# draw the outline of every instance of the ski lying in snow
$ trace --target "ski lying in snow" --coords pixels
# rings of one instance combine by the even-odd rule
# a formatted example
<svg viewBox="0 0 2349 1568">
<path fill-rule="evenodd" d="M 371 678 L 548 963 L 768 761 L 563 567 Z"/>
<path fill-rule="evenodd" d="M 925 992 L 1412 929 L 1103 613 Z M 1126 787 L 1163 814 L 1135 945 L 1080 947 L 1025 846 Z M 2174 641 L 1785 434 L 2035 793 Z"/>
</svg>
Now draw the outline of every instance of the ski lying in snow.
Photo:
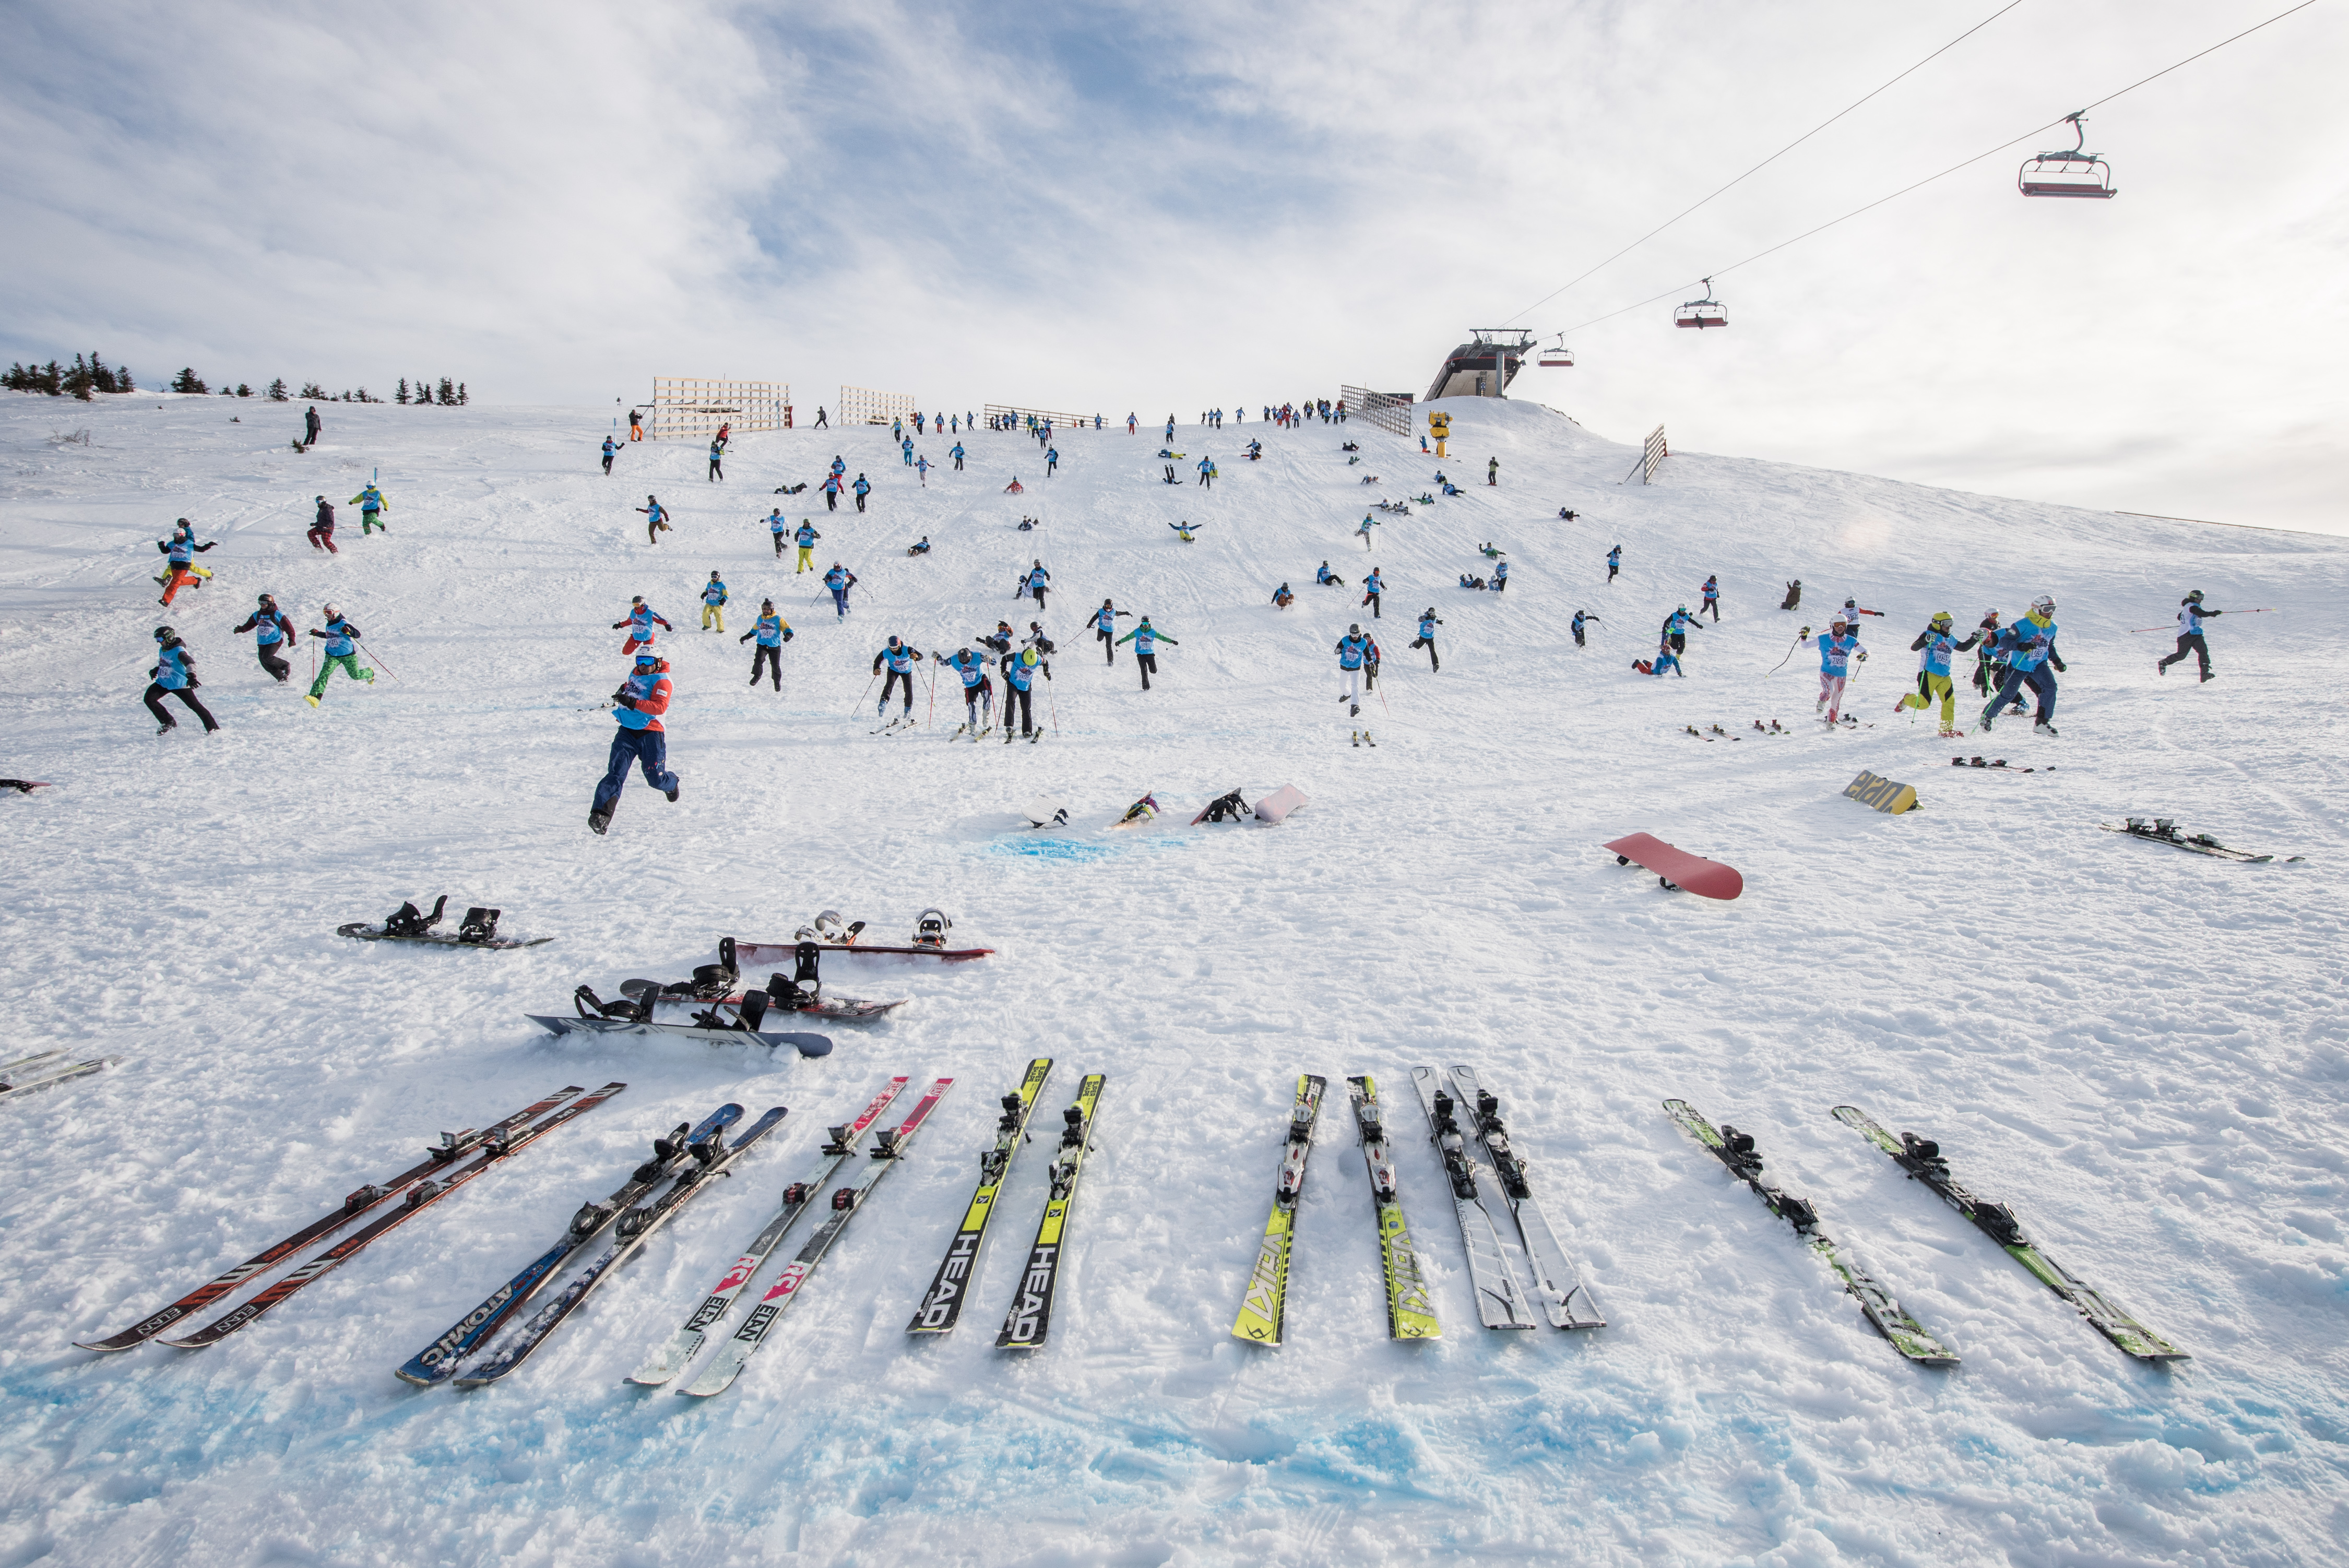
<svg viewBox="0 0 2349 1568">
<path fill-rule="evenodd" d="M 1936 1142 L 1905 1133 L 1896 1137 L 1857 1107 L 1837 1106 L 1831 1113 L 1882 1150 L 1913 1179 L 1921 1181 L 1965 1216 L 2052 1291 L 2074 1305 L 2096 1330 L 2129 1355 L 2142 1361 L 2159 1362 L 2189 1358 L 2189 1355 L 2156 1334 L 2099 1292 L 2086 1285 L 2039 1249 L 2023 1231 L 2009 1209 L 1972 1194 L 1954 1179 Z"/>
<path fill-rule="evenodd" d="M 564 1105 L 542 1120 L 518 1130 L 487 1135 L 475 1145 L 476 1157 L 436 1180 L 427 1180 L 408 1189 L 402 1202 L 329 1249 L 306 1261 L 253 1298 L 202 1328 L 181 1338 L 161 1341 L 177 1348 L 203 1348 L 241 1329 L 363 1250 L 367 1245 L 543 1136 L 624 1090 L 626 1084 L 616 1080 Z"/>
<path fill-rule="evenodd" d="M 2099 823 L 2100 828 L 2201 854 L 2248 863 L 2292 863 L 2303 861 L 2305 857 L 2297 855 L 2279 857 L 2273 854 L 2258 854 L 2224 846 L 2209 834 L 2184 835 L 2172 820 L 2128 818 L 2124 824 Z"/>
<path fill-rule="evenodd" d="M 1516 1153 L 1500 1116 L 1497 1099 L 1483 1089 L 1475 1069 L 1462 1064 L 1450 1068 L 1458 1101 L 1473 1109 L 1475 1129 L 1514 1219 L 1520 1245 L 1531 1277 L 1532 1289 L 1551 1326 L 1567 1330 L 1606 1326 L 1606 1321 L 1594 1295 L 1569 1258 L 1531 1191 L 1524 1162 Z"/>
<path fill-rule="evenodd" d="M 985 947 L 953 949 L 925 946 L 825 942 L 818 944 L 823 952 L 936 958 L 947 962 L 966 961 L 989 955 L 996 950 Z M 779 964 L 791 961 L 795 955 L 797 943 L 768 943 L 738 938 L 735 944 L 740 962 L 746 965 Z"/>
<path fill-rule="evenodd" d="M 1401 1202 L 1392 1153 L 1373 1079 L 1366 1076 L 1348 1078 L 1350 1096 L 1369 1180 L 1381 1246 L 1389 1337 L 1396 1339 L 1430 1339 L 1441 1337 L 1441 1326 L 1415 1252 Z"/>
<path fill-rule="evenodd" d="M 947 1334 L 955 1328 L 977 1269 L 979 1253 L 1010 1166 L 1028 1139 L 1027 1126 L 1051 1068 L 1052 1058 L 1033 1058 L 1017 1092 L 1003 1096 L 994 1143 L 979 1155 L 980 1174 L 960 1225 L 936 1271 L 932 1283 L 905 1331 L 910 1334 Z"/>
<path fill-rule="evenodd" d="M 626 1182 L 602 1202 L 586 1202 L 572 1218 L 563 1237 L 398 1368 L 395 1375 L 410 1383 L 429 1387 L 449 1378 L 459 1364 L 472 1355 L 561 1268 L 571 1253 L 590 1243 L 610 1222 L 676 1170 L 693 1147 L 740 1119 L 743 1108 L 730 1101 L 697 1126 L 683 1123 L 655 1142 L 652 1158 L 636 1167 Z"/>
<path fill-rule="evenodd" d="M 67 1054 L 64 1048 L 55 1048 L 0 1064 L 0 1074 L 16 1074 L 21 1078 L 28 1079 L 38 1075 L 25 1070 L 36 1064 L 50 1061 Z"/>
<path fill-rule="evenodd" d="M 1674 1099 L 1662 1102 L 1671 1119 L 1765 1202 L 1774 1213 L 1786 1220 L 1803 1240 L 1834 1270 L 1858 1302 L 1866 1317 L 1905 1357 L 1925 1366 L 1955 1366 L 1960 1358 L 1933 1336 L 1837 1243 L 1817 1229 L 1817 1212 L 1806 1200 L 1789 1194 L 1761 1178 L 1764 1161 L 1754 1150 L 1753 1136 L 1728 1125 L 1718 1130 L 1684 1100 Z"/>
<path fill-rule="evenodd" d="M 1291 1264 L 1297 1214 L 1326 1083 L 1324 1077 L 1300 1074 L 1287 1129 L 1273 1205 L 1232 1333 L 1236 1338 L 1277 1346 L 1282 1343 L 1287 1286 Z"/>
<path fill-rule="evenodd" d="M 487 1360 L 454 1378 L 458 1388 L 480 1387 L 511 1374 L 556 1331 L 590 1295 L 689 1202 L 784 1119 L 787 1109 L 774 1106 L 729 1147 L 721 1127 L 688 1148 L 689 1158 L 668 1188 L 656 1199 L 642 1201 L 619 1215 L 613 1228 L 614 1239 L 603 1253 L 573 1276 L 554 1298 L 540 1308 L 522 1327 L 506 1336 Z"/>
<path fill-rule="evenodd" d="M 0 1082 L 0 1101 L 39 1092 L 96 1073 L 119 1061 L 119 1057 L 96 1057 L 76 1062 L 47 1062 L 26 1070 L 13 1074 L 5 1082 Z"/>
<path fill-rule="evenodd" d="M 393 941 L 447 946 L 506 950 L 533 946 L 553 942 L 552 936 L 525 940 L 509 937 L 493 937 L 487 940 L 468 940 L 457 934 L 427 933 L 411 934 L 388 933 L 366 922 L 337 926 L 337 934 L 367 941 Z"/>
<path fill-rule="evenodd" d="M 765 1340 L 774 1324 L 797 1298 L 808 1280 L 880 1181 L 898 1163 L 933 1109 L 952 1088 L 953 1078 L 934 1078 L 903 1122 L 876 1135 L 876 1145 L 861 1177 L 829 1194 L 830 1216 L 811 1236 L 735 1332 L 706 1357 L 699 1374 L 678 1392 L 691 1397 L 711 1397 L 728 1388 Z"/>
<path fill-rule="evenodd" d="M 1411 1072 L 1429 1124 L 1431 1139 L 1445 1168 L 1483 1326 L 1496 1330 L 1531 1330 L 1541 1326 L 1506 1261 L 1497 1224 L 1484 1202 L 1473 1145 L 1457 1122 L 1457 1104 L 1436 1068 L 1420 1066 Z"/>
<path fill-rule="evenodd" d="M 998 1349 L 1040 1349 L 1047 1341 L 1065 1246 L 1068 1219 L 1080 1183 L 1106 1079 L 1103 1074 L 1091 1074 L 1081 1080 L 1076 1101 L 1064 1110 L 1064 1130 L 1050 1170 L 1048 1201 L 1014 1299 L 995 1344 Z"/>
<path fill-rule="evenodd" d="M 486 1132 L 442 1133 L 440 1144 L 428 1150 L 425 1161 L 379 1184 L 364 1185 L 347 1196 L 342 1206 L 299 1230 L 126 1330 L 106 1338 L 77 1343 L 82 1348 L 104 1352 L 129 1350 L 237 1289 L 247 1282 L 432 1173 L 446 1168 L 458 1157 L 486 1139 L 499 1139 L 582 1092 L 581 1086 L 567 1086 L 488 1129 Z"/>
<path fill-rule="evenodd" d="M 647 1034 L 690 1038 L 715 1045 L 755 1043 L 774 1049 L 787 1045 L 796 1047 L 802 1056 L 817 1057 L 828 1055 L 833 1042 L 823 1034 L 714 1028 L 688 1025 L 606 1018 L 586 1018 L 554 1016 L 524 1015 L 531 1021 L 559 1036 L 575 1032 L 609 1035 Z"/>
<path fill-rule="evenodd" d="M 853 1121 L 831 1128 L 815 1162 L 802 1180 L 785 1186 L 779 1209 L 678 1330 L 626 1379 L 647 1387 L 665 1385 L 683 1370 L 707 1341 L 709 1329 L 725 1317 L 771 1253 L 824 1189 L 841 1165 L 853 1157 L 861 1139 L 909 1082 L 905 1075 L 892 1078 Z"/>
</svg>

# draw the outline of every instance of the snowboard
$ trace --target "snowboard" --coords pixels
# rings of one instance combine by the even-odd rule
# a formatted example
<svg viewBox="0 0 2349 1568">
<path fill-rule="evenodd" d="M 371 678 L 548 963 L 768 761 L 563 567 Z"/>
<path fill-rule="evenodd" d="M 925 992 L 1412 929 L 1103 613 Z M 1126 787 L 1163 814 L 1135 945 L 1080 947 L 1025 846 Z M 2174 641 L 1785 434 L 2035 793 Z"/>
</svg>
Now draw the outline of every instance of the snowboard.
<svg viewBox="0 0 2349 1568">
<path fill-rule="evenodd" d="M 35 789 L 53 786 L 47 781 L 38 781 L 11 779 L 0 779 L 0 789 L 13 789 L 21 793 L 29 793 Z"/>
<path fill-rule="evenodd" d="M 1126 810 L 1122 818 L 1109 826 L 1113 829 L 1131 828 L 1146 824 L 1154 819 L 1159 808 L 1154 795 L 1146 794 Z"/>
<path fill-rule="evenodd" d="M 1743 876 L 1733 867 L 1683 851 L 1646 833 L 1635 833 L 1604 844 L 1604 848 L 1616 854 L 1619 864 L 1638 863 L 1659 875 L 1660 883 L 1668 890 L 1680 889 L 1721 901 L 1735 900 L 1743 891 Z"/>
<path fill-rule="evenodd" d="M 1189 825 L 1196 826 L 1206 822 L 1209 815 L 1222 800 L 1238 798 L 1239 789 L 1236 787 L 1231 790 L 1211 800 L 1191 820 Z M 1246 809 L 1243 803 L 1242 814 L 1246 815 Z"/>
<path fill-rule="evenodd" d="M 521 948 L 545 944 L 554 939 L 550 936 L 526 940 L 498 936 L 487 942 L 466 942 L 456 934 L 429 933 L 411 935 L 388 934 L 379 926 L 361 922 L 337 927 L 337 935 L 369 941 L 409 942 L 454 947 L 477 947 L 499 949 Z"/>
<path fill-rule="evenodd" d="M 772 1048 L 790 1044 L 804 1057 L 828 1056 L 833 1047 L 830 1037 L 820 1034 L 708 1028 L 690 1025 L 557 1016 L 525 1015 L 530 1020 L 557 1036 L 575 1033 L 605 1035 L 641 1034 L 672 1036 L 699 1040 L 711 1044 L 757 1043 Z"/>
<path fill-rule="evenodd" d="M 791 1006 L 779 1003 L 771 1003 L 767 1012 L 770 1017 L 783 1014 L 793 1014 L 832 1021 L 862 1022 L 876 1019 L 906 1004 L 904 998 L 885 1001 L 844 997 L 825 997 L 812 1005 Z M 736 993 L 715 999 L 716 1005 L 740 1007 L 744 995 Z M 710 1006 L 709 1002 L 695 1002 L 696 1006 Z"/>
<path fill-rule="evenodd" d="M 1050 797 L 1040 796 L 1030 800 L 1023 810 L 1022 813 L 1034 828 L 1067 826 L 1070 809 L 1064 803 Z"/>
<path fill-rule="evenodd" d="M 1255 813 L 1257 819 L 1268 824 L 1279 824 L 1291 812 L 1309 804 L 1309 799 L 1293 785 L 1285 785 L 1271 795 L 1258 799 Z"/>
<path fill-rule="evenodd" d="M 892 944 L 819 943 L 823 952 L 862 954 L 933 957 L 947 962 L 968 961 L 992 954 L 996 951 L 990 947 L 947 948 Z M 739 962 L 745 965 L 771 965 L 792 961 L 796 955 L 796 943 L 767 943 L 738 938 L 735 944 Z"/>
</svg>

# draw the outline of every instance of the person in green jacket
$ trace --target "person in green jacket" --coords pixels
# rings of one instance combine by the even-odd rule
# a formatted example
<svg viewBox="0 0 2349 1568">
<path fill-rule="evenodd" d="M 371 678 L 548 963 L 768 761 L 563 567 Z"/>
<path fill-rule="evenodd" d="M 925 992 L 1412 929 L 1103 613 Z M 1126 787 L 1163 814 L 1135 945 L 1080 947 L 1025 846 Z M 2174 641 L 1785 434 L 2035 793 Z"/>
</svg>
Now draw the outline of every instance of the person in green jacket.
<svg viewBox="0 0 2349 1568">
<path fill-rule="evenodd" d="M 370 482 L 357 495 L 351 498 L 351 503 L 360 506 L 362 513 L 363 539 L 378 529 L 388 533 L 388 524 L 381 521 L 382 514 L 388 511 L 388 503 L 376 484 Z"/>
<path fill-rule="evenodd" d="M 1155 645 L 1161 641 L 1179 646 L 1179 641 L 1156 631 L 1147 615 L 1142 615 L 1136 628 L 1117 641 L 1113 646 L 1131 641 L 1135 645 L 1135 657 L 1141 672 L 1142 690 L 1150 690 L 1150 676 L 1156 671 Z"/>
</svg>

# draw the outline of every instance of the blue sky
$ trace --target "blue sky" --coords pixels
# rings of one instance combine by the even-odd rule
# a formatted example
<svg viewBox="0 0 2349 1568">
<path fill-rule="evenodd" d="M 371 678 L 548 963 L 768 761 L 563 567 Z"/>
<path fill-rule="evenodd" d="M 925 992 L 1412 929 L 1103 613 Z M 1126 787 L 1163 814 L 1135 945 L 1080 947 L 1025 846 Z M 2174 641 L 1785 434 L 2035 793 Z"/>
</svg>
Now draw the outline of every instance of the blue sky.
<svg viewBox="0 0 2349 1568">
<path fill-rule="evenodd" d="M 787 379 L 811 409 L 849 381 L 961 408 L 993 399 L 1160 416 L 1333 392 L 1341 381 L 1419 390 L 1467 327 L 1503 320 L 1996 10 L 2002 0 L 1420 6 L 613 5 L 168 5 L 13 6 L 0 76 L 0 218 L 16 242 L 0 292 L 0 359 L 101 350 L 153 382 L 185 363 L 211 377 L 388 387 L 398 376 L 456 374 L 489 400 L 607 406 L 667 374 Z M 2088 132 L 2122 189 L 2111 203 L 2024 201 L 2005 154 L 1719 281 L 1730 331 L 1675 334 L 1660 304 L 1578 331 L 1576 370 L 1526 373 L 1516 387 L 1622 439 L 1664 421 L 1678 446 L 1857 469 L 2002 493 L 2278 526 L 2333 527 L 2344 449 L 2340 378 L 2349 126 L 2332 72 L 2349 41 L 2339 6 L 2322 5 L 2093 113 Z M 2029 0 L 1764 172 L 1525 320 L 1547 334 L 1677 286 L 2098 98 L 2283 7 L 2215 0 Z"/>
</svg>

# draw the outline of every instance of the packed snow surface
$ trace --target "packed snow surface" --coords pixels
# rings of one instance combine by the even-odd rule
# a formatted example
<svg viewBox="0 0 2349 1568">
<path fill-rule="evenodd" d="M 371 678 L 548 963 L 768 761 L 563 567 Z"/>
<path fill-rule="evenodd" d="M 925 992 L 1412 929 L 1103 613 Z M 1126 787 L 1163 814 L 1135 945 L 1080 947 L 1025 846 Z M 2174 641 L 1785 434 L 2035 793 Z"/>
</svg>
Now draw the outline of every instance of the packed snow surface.
<svg viewBox="0 0 2349 1568">
<path fill-rule="evenodd" d="M 2085 512 L 1685 451 L 1621 485 L 1636 454 L 1530 402 L 1454 402 L 1454 496 L 1353 536 L 1369 501 L 1427 490 L 1438 461 L 1369 427 L 1177 428 L 1178 474 L 1212 454 L 1216 485 L 1163 485 L 1156 431 L 1062 431 L 1057 478 L 1025 437 L 980 431 L 922 487 L 882 429 L 742 435 L 715 484 L 696 445 L 628 445 L 607 480 L 595 455 L 610 411 L 326 406 L 324 440 L 296 452 L 299 408 L 208 398 L 0 402 L 0 572 L 9 771 L 55 787 L 3 799 L 9 1043 L 119 1057 L 99 1077 L 11 1102 L 0 1305 L 0 1563 L 2273 1563 L 2337 1561 L 2349 1528 L 2343 782 L 2349 543 Z M 779 941 L 826 906 L 901 942 L 926 904 L 996 955 L 970 964 L 834 960 L 833 988 L 909 1004 L 819 1059 L 673 1039 L 551 1037 L 524 1020 L 629 976 L 681 977 L 727 934 Z M 410 1388 L 390 1371 L 616 1183 L 656 1133 L 730 1099 L 790 1119 L 510 1380 L 475 1394 Z M 621 1381 L 715 1280 L 818 1143 L 893 1072 L 957 1080 L 936 1118 L 730 1394 L 700 1402 Z M 80 1351 L 396 1170 L 441 1130 L 488 1124 L 554 1087 L 630 1085 L 212 1350 Z M 1610 1321 L 1584 1334 L 1484 1332 L 1408 1068 L 1478 1067 Z M 902 1332 L 962 1210 L 1001 1096 L 1035 1055 L 1055 1057 L 1039 1133 L 1094 1069 L 1109 1078 L 1050 1348 L 1020 1358 L 992 1347 L 1043 1199 L 1048 1137 L 1018 1163 L 961 1331 L 936 1344 Z M 2041 592 L 2059 603 L 2060 739 L 2014 719 L 1954 742 L 1894 706 L 1930 614 L 2019 615 Z M 1041 745 L 948 742 L 960 704 L 923 679 L 912 733 L 876 736 L 868 671 L 890 632 L 933 654 L 1038 617 L 1013 581 L 1034 560 L 1052 572 Z M 2139 1366 L 1828 1112 L 1844 1101 L 1941 1141 L 1960 1176 L 2192 1359 Z M 1754 1132 L 1770 1167 L 1963 1362 L 1943 1372 L 1904 1363 L 1792 1233 L 1664 1117 L 1668 1096 Z M 671 620 L 673 806 L 632 778 L 608 838 L 586 830 L 632 593 Z M 1341 1093 L 1353 1072 L 1384 1086 L 1407 1208 L 1445 1336 L 1388 1343 L 1368 1187 Z M 1299 1071 L 1333 1080 L 1300 1218 L 1285 1347 L 1232 1339 Z M 553 944 L 500 954 L 353 943 L 334 929 L 444 892 Z M 139 699 L 160 621 L 185 633 L 222 732 L 157 735 Z M 1846 732 L 1816 722 L 1816 655 L 1788 645 L 1848 594 L 1872 609 Z M 1743 871 L 1733 903 L 1671 892 L 1599 846 L 1640 830 Z M 860 578 L 845 620 L 768 542 L 778 500 Z M 1144 694 L 1128 645 L 1109 666 L 1080 618 L 1108 595 L 1177 640 Z M 357 623 L 376 679 L 300 701 L 326 600 Z M 181 514 L 213 539 L 211 583 L 158 609 L 153 544 Z M 2303 863 L 2230 864 L 2096 830 L 2147 814 Z M 2210 626 L 2217 681 L 2153 667 L 2188 588 L 2230 614 Z M 281 688 L 231 631 L 264 589 L 305 633 Z M 1278 829 L 1187 826 L 1211 797 L 1296 784 L 1312 801 Z M 1690 635 L 1685 680 L 1630 669 L 1714 573 L 1723 616 Z M 1387 656 L 1371 707 L 1350 723 L 1330 646 L 1359 618 Z M 776 694 L 736 639 L 771 594 L 795 626 Z M 876 486 L 866 515 L 774 488 L 820 479 L 835 452 Z M 1890 818 L 1840 794 L 1863 768 L 1917 786 L 1924 809 Z M 1392 616 L 1311 581 L 1321 560 L 1355 584 L 1375 562 Z M 350 498 L 379 469 L 391 531 L 363 539 Z M 1512 563 L 1506 594 L 1456 588 L 1490 540 Z M 730 586 L 726 635 L 699 629 L 697 593 L 715 568 Z M 1073 808 L 1068 828 L 1031 833 L 1017 808 L 1047 794 Z M 304 542 L 317 494 L 339 508 L 338 555 Z M 1441 674 L 1405 645 L 1426 605 L 1440 614 Z M 651 490 L 677 517 L 656 547 L 633 511 Z M 1166 810 L 1139 830 L 1106 827 L 1147 790 Z"/>
</svg>

